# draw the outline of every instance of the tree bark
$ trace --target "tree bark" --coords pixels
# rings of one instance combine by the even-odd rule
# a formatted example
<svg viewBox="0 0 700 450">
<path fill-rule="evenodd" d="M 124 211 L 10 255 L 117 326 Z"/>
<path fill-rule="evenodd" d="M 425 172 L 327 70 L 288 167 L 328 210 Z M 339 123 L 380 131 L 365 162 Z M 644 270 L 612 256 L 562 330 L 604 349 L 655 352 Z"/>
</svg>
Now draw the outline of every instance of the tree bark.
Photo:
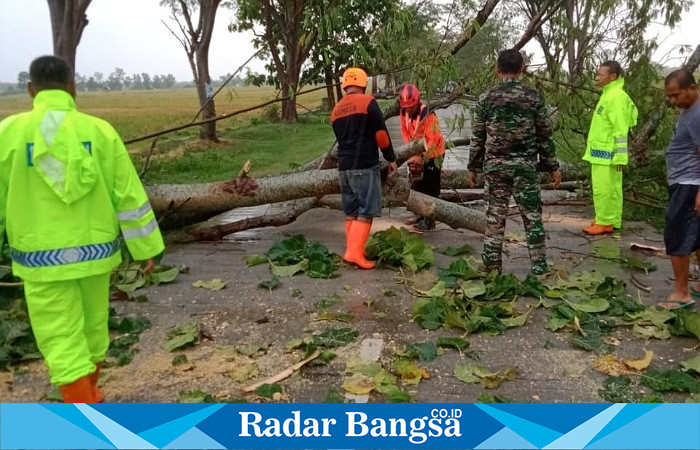
<svg viewBox="0 0 700 450">
<path fill-rule="evenodd" d="M 406 208 L 410 211 L 420 216 L 429 217 L 447 224 L 453 228 L 465 228 L 483 234 L 486 227 L 486 215 L 482 212 L 432 197 L 415 191 L 411 191 L 408 198 L 408 202 Z"/>
<path fill-rule="evenodd" d="M 230 234 L 240 231 L 256 228 L 271 226 L 282 226 L 293 222 L 303 213 L 317 206 L 318 202 L 318 198 L 306 198 L 295 201 L 288 209 L 277 213 L 254 217 L 246 218 L 229 223 L 212 225 L 212 222 L 216 222 L 218 218 L 214 217 L 208 221 L 173 231 L 167 235 L 168 242 L 184 243 L 202 241 L 217 241 Z"/>
<path fill-rule="evenodd" d="M 77 47 L 80 41 L 84 29 L 88 23 L 86 11 L 92 0 L 47 0 L 50 16 L 54 54 L 67 60 L 75 73 L 75 67 Z"/>
<path fill-rule="evenodd" d="M 197 88 L 200 105 L 202 109 L 202 116 L 204 120 L 212 118 L 216 116 L 215 103 L 213 96 L 213 89 L 209 69 L 209 50 L 214 28 L 217 10 L 222 0 L 200 0 L 199 23 L 200 38 L 196 41 L 195 50 L 197 65 Z M 219 141 L 216 131 L 216 122 L 208 122 L 201 127 L 200 138 L 214 142 Z"/>
<path fill-rule="evenodd" d="M 651 138 L 655 133 L 668 110 L 667 105 L 662 105 L 654 110 L 639 131 L 635 135 L 629 147 L 629 152 L 631 157 L 637 165 L 644 165 L 648 162 L 650 151 L 648 143 Z M 697 69 L 700 64 L 700 45 L 698 45 L 691 56 L 687 60 L 683 67 L 687 69 L 692 73 Z"/>
<path fill-rule="evenodd" d="M 450 55 L 456 55 L 469 41 L 478 31 L 480 28 L 486 21 L 500 1 L 501 0 L 487 0 L 480 10 L 478 11 L 476 16 L 470 23 L 466 31 L 454 45 L 450 51 Z"/>
<path fill-rule="evenodd" d="M 328 107 L 330 111 L 335 105 L 335 101 L 334 84 L 335 84 L 333 74 L 331 67 L 327 66 L 324 69 L 324 75 L 326 86 L 326 93 L 328 100 Z"/>
</svg>

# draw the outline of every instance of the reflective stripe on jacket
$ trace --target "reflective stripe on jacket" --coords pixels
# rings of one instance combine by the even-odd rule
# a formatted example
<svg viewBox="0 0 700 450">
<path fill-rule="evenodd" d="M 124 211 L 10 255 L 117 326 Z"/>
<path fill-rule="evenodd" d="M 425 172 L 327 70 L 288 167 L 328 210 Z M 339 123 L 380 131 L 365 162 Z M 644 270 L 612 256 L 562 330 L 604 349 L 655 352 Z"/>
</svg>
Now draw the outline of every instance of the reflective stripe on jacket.
<svg viewBox="0 0 700 450">
<path fill-rule="evenodd" d="M 36 95 L 32 111 L 11 116 L 0 123 L 0 235 L 6 230 L 13 260 L 13 271 L 16 276 L 33 281 L 51 281 L 73 279 L 109 272 L 121 261 L 120 245 L 122 237 L 134 259 L 143 260 L 156 256 L 164 250 L 162 237 L 146 194 L 124 145 L 116 132 L 107 122 L 77 111 L 72 96 L 61 90 L 44 90 Z"/>
<path fill-rule="evenodd" d="M 608 165 L 628 165 L 628 141 L 629 129 L 636 125 L 638 112 L 634 103 L 623 89 L 624 79 L 620 78 L 604 86 L 602 94 L 595 108 L 588 135 L 586 150 L 582 159 L 593 164 Z"/>
</svg>

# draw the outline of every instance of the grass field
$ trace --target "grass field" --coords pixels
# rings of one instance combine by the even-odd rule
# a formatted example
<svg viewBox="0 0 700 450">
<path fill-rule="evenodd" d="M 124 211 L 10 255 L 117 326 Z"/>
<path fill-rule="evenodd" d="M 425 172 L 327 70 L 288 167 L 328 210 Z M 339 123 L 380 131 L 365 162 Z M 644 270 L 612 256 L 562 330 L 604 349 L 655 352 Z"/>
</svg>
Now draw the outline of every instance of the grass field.
<svg viewBox="0 0 700 450">
<path fill-rule="evenodd" d="M 297 164 L 302 164 L 327 151 L 334 139 L 327 114 L 308 113 L 318 108 L 325 91 L 321 90 L 298 97 L 300 120 L 299 124 L 284 124 L 274 120 L 280 104 L 236 116 L 217 122 L 217 129 L 222 142 L 218 144 L 210 144 L 198 140 L 199 127 L 190 128 L 160 138 L 151 161 L 151 166 L 145 177 L 147 182 L 175 183 L 201 182 L 224 180 L 236 175 L 245 161 L 250 159 L 254 165 L 251 174 L 258 176 L 284 171 Z M 125 140 L 130 139 L 191 122 L 199 108 L 195 89 L 174 89 L 170 90 L 79 93 L 76 101 L 81 111 L 98 116 L 110 122 Z M 245 87 L 222 91 L 216 98 L 216 110 L 219 115 L 251 107 L 275 98 L 276 92 L 270 88 Z M 31 99 L 25 94 L 0 96 L 0 120 L 9 115 L 31 109 Z M 153 140 L 128 145 L 136 165 L 140 168 Z"/>
</svg>

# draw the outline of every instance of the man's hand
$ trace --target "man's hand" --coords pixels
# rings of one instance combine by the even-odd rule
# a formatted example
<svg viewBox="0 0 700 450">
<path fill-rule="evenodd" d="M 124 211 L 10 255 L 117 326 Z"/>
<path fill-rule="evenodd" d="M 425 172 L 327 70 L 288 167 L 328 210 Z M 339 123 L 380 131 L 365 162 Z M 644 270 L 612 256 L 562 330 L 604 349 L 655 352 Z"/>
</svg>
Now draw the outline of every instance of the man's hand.
<svg viewBox="0 0 700 450">
<path fill-rule="evenodd" d="M 152 272 L 155 266 L 155 262 L 153 258 L 150 258 L 149 260 L 143 261 L 140 262 L 142 266 L 141 270 L 143 274 L 148 274 Z"/>
<path fill-rule="evenodd" d="M 617 172 L 622 172 L 625 166 L 623 165 L 616 165 Z"/>
<path fill-rule="evenodd" d="M 558 170 L 555 171 L 550 173 L 550 179 L 555 189 L 559 189 L 561 181 L 561 172 Z"/>
<path fill-rule="evenodd" d="M 700 217 L 700 190 L 699 188 L 695 201 L 695 207 L 696 215 L 697 213 Z"/>
<path fill-rule="evenodd" d="M 476 184 L 476 172 L 470 171 L 469 171 L 467 175 L 467 184 L 468 186 L 473 188 Z"/>
<path fill-rule="evenodd" d="M 388 165 L 388 172 L 387 176 L 389 177 L 393 177 L 397 172 L 397 166 L 396 162 L 389 162 Z"/>
</svg>

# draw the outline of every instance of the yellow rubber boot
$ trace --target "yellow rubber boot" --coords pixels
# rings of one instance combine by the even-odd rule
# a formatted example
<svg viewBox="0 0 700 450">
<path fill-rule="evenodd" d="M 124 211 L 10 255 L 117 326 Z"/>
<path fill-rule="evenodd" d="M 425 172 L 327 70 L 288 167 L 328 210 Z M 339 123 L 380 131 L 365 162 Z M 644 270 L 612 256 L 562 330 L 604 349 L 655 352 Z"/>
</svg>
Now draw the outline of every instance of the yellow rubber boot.
<svg viewBox="0 0 700 450">
<path fill-rule="evenodd" d="M 370 233 L 372 223 L 354 220 L 351 225 L 348 237 L 348 250 L 344 258 L 345 261 L 352 263 L 363 269 L 372 269 L 375 267 L 375 263 L 366 259 L 365 252 L 365 246 Z"/>
</svg>

